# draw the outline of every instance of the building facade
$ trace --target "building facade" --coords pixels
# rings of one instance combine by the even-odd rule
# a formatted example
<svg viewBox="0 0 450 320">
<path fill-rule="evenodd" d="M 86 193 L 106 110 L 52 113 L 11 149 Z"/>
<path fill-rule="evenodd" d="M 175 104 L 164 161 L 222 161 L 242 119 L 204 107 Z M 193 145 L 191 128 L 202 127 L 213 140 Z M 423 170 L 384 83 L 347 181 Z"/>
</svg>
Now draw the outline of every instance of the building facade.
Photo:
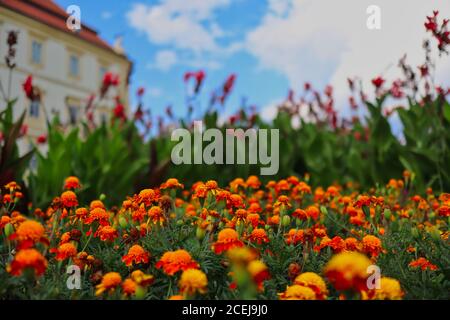
<svg viewBox="0 0 450 320">
<path fill-rule="evenodd" d="M 16 118 L 26 109 L 26 119 L 28 143 L 21 143 L 21 151 L 28 149 L 36 138 L 46 133 L 46 117 L 50 118 L 56 115 L 65 126 L 76 126 L 85 116 L 85 107 L 89 98 L 95 93 L 98 104 L 93 114 L 94 122 L 108 121 L 115 104 L 115 97 L 120 96 L 123 106 L 128 112 L 128 86 L 131 63 L 120 48 L 113 48 L 98 36 L 97 32 L 82 23 L 80 31 L 74 32 L 68 29 L 66 22 L 69 16 L 65 11 L 51 0 L 0 0 L 0 78 L 4 91 L 13 99 L 17 98 L 14 108 Z M 7 39 L 9 31 L 18 31 L 15 60 L 16 66 L 11 74 L 4 58 L 8 51 Z M 100 99 L 98 94 L 104 75 L 109 72 L 119 77 L 119 84 L 108 92 L 104 98 Z M 33 85 L 37 87 L 41 97 L 40 101 L 30 101 L 23 92 L 22 84 L 30 74 L 33 78 Z M 5 103 L 0 103 L 1 110 L 5 107 Z"/>
</svg>

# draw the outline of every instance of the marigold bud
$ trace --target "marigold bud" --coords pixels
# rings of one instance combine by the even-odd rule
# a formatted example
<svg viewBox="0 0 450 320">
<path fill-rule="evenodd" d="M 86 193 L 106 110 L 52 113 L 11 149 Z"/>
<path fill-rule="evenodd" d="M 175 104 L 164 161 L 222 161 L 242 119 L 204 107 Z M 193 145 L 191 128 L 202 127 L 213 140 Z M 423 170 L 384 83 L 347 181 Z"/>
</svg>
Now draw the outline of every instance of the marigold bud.
<svg viewBox="0 0 450 320">
<path fill-rule="evenodd" d="M 14 232 L 14 228 L 12 224 L 11 223 L 7 223 L 4 228 L 4 231 L 7 238 L 9 238 Z"/>
<path fill-rule="evenodd" d="M 284 217 L 283 215 L 282 221 L 282 225 L 285 227 L 289 225 L 290 225 L 291 220 L 290 217 L 291 216 L 286 215 Z"/>
<path fill-rule="evenodd" d="M 206 233 L 204 229 L 199 226 L 200 227 L 197 227 L 196 231 L 196 235 L 197 239 L 202 240 L 203 240 L 205 236 L 205 232 Z"/>
<path fill-rule="evenodd" d="M 119 216 L 119 224 L 121 227 L 121 228 L 125 229 L 128 225 L 128 223 L 125 217 L 121 216 L 120 218 Z"/>
<path fill-rule="evenodd" d="M 391 210 L 389 209 L 385 209 L 384 211 L 384 215 L 385 219 L 390 220 L 390 219 L 392 215 Z"/>
</svg>

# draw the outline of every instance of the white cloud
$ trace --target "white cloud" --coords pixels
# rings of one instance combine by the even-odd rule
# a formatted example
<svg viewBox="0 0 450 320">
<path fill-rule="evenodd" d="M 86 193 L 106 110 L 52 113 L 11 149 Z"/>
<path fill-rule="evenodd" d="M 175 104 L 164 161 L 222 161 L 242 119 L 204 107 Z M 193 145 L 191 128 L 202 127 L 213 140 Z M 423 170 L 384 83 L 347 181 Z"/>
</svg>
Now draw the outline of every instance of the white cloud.
<svg viewBox="0 0 450 320">
<path fill-rule="evenodd" d="M 162 71 L 167 71 L 178 62 L 178 58 L 176 52 L 175 52 L 171 50 L 161 50 L 156 53 L 155 58 L 154 64 L 150 65 L 150 67 L 158 69 Z"/>
<path fill-rule="evenodd" d="M 104 11 L 102 12 L 101 13 L 101 18 L 105 20 L 107 20 L 111 18 L 112 17 L 112 13 L 108 11 Z"/>
<path fill-rule="evenodd" d="M 231 0 L 166 0 L 155 5 L 135 4 L 127 14 L 127 18 L 130 25 L 139 31 L 144 32 L 152 43 L 160 45 L 171 45 L 178 49 L 185 49 L 199 53 L 216 51 L 220 49 L 216 39 L 224 34 L 220 28 L 213 20 L 213 14 L 216 9 L 228 6 Z"/>
<path fill-rule="evenodd" d="M 148 95 L 151 97 L 158 97 L 162 95 L 162 90 L 160 88 L 156 87 L 151 87 L 146 91 L 148 91 Z"/>
<path fill-rule="evenodd" d="M 305 0 L 277 1 L 269 0 L 269 9 L 259 25 L 249 32 L 246 38 L 246 49 L 258 59 L 260 67 L 277 71 L 286 76 L 294 89 L 299 89 L 306 80 L 321 87 L 330 82 L 334 87 L 337 101 L 346 101 L 348 93 L 346 78 L 358 75 L 363 79 L 365 88 L 370 88 L 370 81 L 374 76 L 381 74 L 390 81 L 401 75 L 399 70 L 396 66 L 399 58 L 407 53 L 409 62 L 414 66 L 423 62 L 424 53 L 421 47 L 422 41 L 426 36 L 423 24 L 426 16 L 432 14 L 432 10 L 439 9 L 442 17 L 450 17 L 450 1 L 428 0 L 377 0 L 376 4 L 381 8 L 381 30 L 369 30 L 366 26 L 367 15 L 366 8 L 375 2 L 371 0 L 348 0 L 344 1 L 326 0 Z M 437 79 L 449 82 L 450 64 L 449 56 L 443 56 L 438 67 Z"/>
</svg>

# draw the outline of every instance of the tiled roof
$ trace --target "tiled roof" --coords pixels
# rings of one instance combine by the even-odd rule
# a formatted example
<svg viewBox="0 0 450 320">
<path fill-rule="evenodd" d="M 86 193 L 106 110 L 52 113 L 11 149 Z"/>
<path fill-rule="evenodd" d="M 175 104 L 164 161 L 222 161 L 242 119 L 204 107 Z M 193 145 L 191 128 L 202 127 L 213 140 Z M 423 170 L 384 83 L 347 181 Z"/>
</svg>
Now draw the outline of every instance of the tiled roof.
<svg viewBox="0 0 450 320">
<path fill-rule="evenodd" d="M 66 21 L 69 16 L 65 11 L 65 10 L 56 4 L 51 0 L 0 0 L 0 6 L 4 7 L 40 22 L 54 28 L 67 33 L 91 43 L 99 47 L 115 52 L 110 45 L 99 37 L 96 31 L 82 23 L 81 31 L 75 33 L 68 29 L 66 25 Z"/>
</svg>

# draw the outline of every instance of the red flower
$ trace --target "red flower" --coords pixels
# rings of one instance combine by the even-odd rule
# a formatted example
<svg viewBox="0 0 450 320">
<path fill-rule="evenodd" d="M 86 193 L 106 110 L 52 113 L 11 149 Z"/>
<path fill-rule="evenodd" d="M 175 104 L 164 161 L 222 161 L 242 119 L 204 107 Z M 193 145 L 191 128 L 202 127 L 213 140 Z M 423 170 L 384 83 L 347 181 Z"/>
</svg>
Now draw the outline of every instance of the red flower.
<svg viewBox="0 0 450 320">
<path fill-rule="evenodd" d="M 33 100 L 34 98 L 34 88 L 32 82 L 33 79 L 31 75 L 29 75 L 26 79 L 22 86 L 26 96 L 28 99 Z"/>
<path fill-rule="evenodd" d="M 143 87 L 139 87 L 137 91 L 137 95 L 138 97 L 142 97 L 143 96 L 145 92 L 145 88 Z"/>
<path fill-rule="evenodd" d="M 204 79 L 206 75 L 204 71 L 202 70 L 200 70 L 196 72 L 186 72 L 184 75 L 184 82 L 190 81 L 189 80 L 190 78 L 194 78 L 195 79 L 195 83 L 194 92 L 197 93 L 198 93 L 200 89 Z"/>
<path fill-rule="evenodd" d="M 379 76 L 373 79 L 372 80 L 372 84 L 378 89 L 382 86 L 385 81 L 381 76 Z"/>
<path fill-rule="evenodd" d="M 42 144 L 46 143 L 47 139 L 47 136 L 45 134 L 41 134 L 41 135 L 37 137 L 36 141 L 38 144 Z"/>
</svg>

